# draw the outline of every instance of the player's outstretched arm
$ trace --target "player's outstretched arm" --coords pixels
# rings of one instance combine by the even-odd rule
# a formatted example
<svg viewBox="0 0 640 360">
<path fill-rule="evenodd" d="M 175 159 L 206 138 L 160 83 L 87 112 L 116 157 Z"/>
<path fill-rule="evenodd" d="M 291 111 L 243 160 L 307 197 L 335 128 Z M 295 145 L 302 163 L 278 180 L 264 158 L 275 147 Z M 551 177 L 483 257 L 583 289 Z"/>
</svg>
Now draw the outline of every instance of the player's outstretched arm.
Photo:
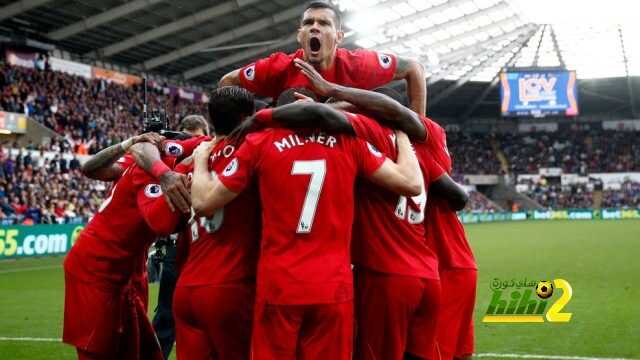
<svg viewBox="0 0 640 360">
<path fill-rule="evenodd" d="M 465 207 L 469 199 L 469 196 L 465 189 L 452 179 L 448 174 L 445 173 L 435 181 L 430 184 L 430 192 L 432 192 L 438 196 L 443 197 L 454 211 L 460 211 Z"/>
<path fill-rule="evenodd" d="M 195 213 L 199 216 L 204 216 L 208 217 L 213 216 L 216 210 L 221 208 L 238 196 L 238 193 L 235 193 L 226 188 L 219 180 L 217 176 L 212 174 L 208 168 L 208 162 L 209 156 L 216 141 L 210 141 L 201 143 L 195 150 L 193 155 L 194 167 L 191 188 L 191 203 Z"/>
<path fill-rule="evenodd" d="M 422 65 L 415 60 L 398 57 L 397 60 L 398 62 L 395 75 L 394 76 L 394 80 L 406 79 L 408 97 L 409 97 L 411 109 L 422 116 L 426 116 L 426 108 L 427 90 L 425 73 Z"/>
<path fill-rule="evenodd" d="M 248 134 L 266 128 L 282 127 L 292 129 L 318 128 L 330 133 L 341 133 L 355 135 L 353 127 L 344 113 L 330 106 L 324 104 L 312 102 L 297 102 L 270 109 L 265 109 L 260 111 L 253 116 L 237 126 L 229 136 L 232 141 L 238 141 Z"/>
<path fill-rule="evenodd" d="M 274 121 L 284 127 L 295 129 L 302 128 L 318 128 L 333 133 L 345 133 L 355 135 L 355 132 L 347 117 L 344 113 L 333 108 L 325 104 L 312 102 L 298 102 L 282 106 L 272 109 L 272 117 Z"/>
<path fill-rule="evenodd" d="M 422 175 L 416 155 L 407 135 L 397 130 L 396 134 L 398 150 L 398 157 L 396 163 L 387 158 L 381 167 L 370 176 L 370 180 L 377 184 L 401 195 L 408 196 L 416 196 L 422 193 L 424 188 Z"/>
<path fill-rule="evenodd" d="M 343 86 L 329 82 L 320 75 L 314 67 L 300 59 L 295 59 L 296 66 L 309 80 L 313 88 L 314 92 L 321 96 L 330 97 L 352 104 L 365 114 L 383 121 L 385 125 L 395 129 L 403 130 L 410 138 L 422 141 L 426 138 L 426 128 L 416 113 L 386 95 L 371 91 Z"/>
<path fill-rule="evenodd" d="M 174 212 L 177 207 L 182 213 L 188 213 L 190 210 L 190 197 L 188 189 L 188 181 L 186 175 L 177 173 L 173 171 L 162 161 L 160 153 L 157 146 L 150 143 L 138 143 L 131 147 L 131 152 L 135 160 L 137 165 L 150 175 L 159 180 L 164 196 L 169 206 Z"/>
<path fill-rule="evenodd" d="M 155 133 L 147 133 L 141 135 L 135 136 L 116 144 L 102 150 L 93 156 L 82 165 L 80 169 L 83 174 L 89 178 L 104 181 L 114 181 L 120 178 L 125 169 L 115 162 L 126 154 L 133 144 L 142 142 L 159 143 L 165 138 Z"/>
<path fill-rule="evenodd" d="M 236 69 L 224 75 L 220 80 L 217 87 L 232 86 L 239 86 L 241 85 L 240 80 L 240 73 L 241 69 Z"/>
</svg>

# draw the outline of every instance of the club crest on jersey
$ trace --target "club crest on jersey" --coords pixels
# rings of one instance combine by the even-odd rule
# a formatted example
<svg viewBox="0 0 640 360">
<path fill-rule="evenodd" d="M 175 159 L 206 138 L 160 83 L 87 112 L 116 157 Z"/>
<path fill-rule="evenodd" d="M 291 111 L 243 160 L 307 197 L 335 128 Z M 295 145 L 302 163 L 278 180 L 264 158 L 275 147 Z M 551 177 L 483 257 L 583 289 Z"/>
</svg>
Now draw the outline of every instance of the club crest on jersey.
<svg viewBox="0 0 640 360">
<path fill-rule="evenodd" d="M 383 53 L 378 53 L 378 59 L 380 64 L 382 68 L 387 69 L 389 69 L 390 68 L 392 64 L 392 60 L 391 56 L 388 55 Z"/>
<path fill-rule="evenodd" d="M 239 163 L 237 158 L 234 158 L 227 166 L 223 171 L 223 176 L 227 177 L 231 176 L 236 173 L 237 169 L 238 171 Z"/>
<path fill-rule="evenodd" d="M 246 79 L 250 81 L 253 81 L 255 78 L 255 65 L 248 66 L 250 67 L 245 68 L 244 73 Z"/>
<path fill-rule="evenodd" d="M 182 155 L 184 150 L 182 146 L 182 145 L 179 144 L 174 142 L 169 142 L 165 144 L 164 148 L 165 154 L 176 157 Z"/>
<path fill-rule="evenodd" d="M 379 158 L 382 157 L 382 153 L 376 148 L 371 144 L 367 142 L 367 145 L 369 150 L 374 156 Z"/>
<path fill-rule="evenodd" d="M 145 188 L 144 192 L 146 197 L 153 198 L 157 198 L 163 195 L 161 188 L 159 184 L 148 184 Z"/>
</svg>

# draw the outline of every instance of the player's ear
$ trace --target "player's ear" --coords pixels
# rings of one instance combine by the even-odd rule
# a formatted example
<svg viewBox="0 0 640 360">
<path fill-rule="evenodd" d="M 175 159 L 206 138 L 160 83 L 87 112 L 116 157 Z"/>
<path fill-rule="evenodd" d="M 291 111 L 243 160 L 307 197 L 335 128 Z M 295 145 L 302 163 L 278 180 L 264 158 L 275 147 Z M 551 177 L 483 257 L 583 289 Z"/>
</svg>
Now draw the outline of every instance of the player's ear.
<svg viewBox="0 0 640 360">
<path fill-rule="evenodd" d="M 297 35 L 296 36 L 298 44 L 302 47 L 303 46 L 302 39 L 302 27 L 299 27 L 297 31 Z"/>
<path fill-rule="evenodd" d="M 342 30 L 337 30 L 336 35 L 336 42 L 338 46 L 341 45 L 344 39 L 344 31 Z"/>
</svg>

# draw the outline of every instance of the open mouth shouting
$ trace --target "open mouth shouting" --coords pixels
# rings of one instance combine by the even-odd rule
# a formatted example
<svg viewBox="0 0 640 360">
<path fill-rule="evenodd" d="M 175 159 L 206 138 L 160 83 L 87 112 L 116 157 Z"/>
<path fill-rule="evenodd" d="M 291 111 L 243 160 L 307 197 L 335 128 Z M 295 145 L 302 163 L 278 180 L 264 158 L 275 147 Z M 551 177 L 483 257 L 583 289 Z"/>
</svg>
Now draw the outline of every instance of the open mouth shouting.
<svg viewBox="0 0 640 360">
<path fill-rule="evenodd" d="M 309 55 L 318 56 L 320 53 L 321 47 L 321 43 L 320 38 L 316 37 L 311 37 L 309 41 L 309 46 L 311 54 Z"/>
</svg>

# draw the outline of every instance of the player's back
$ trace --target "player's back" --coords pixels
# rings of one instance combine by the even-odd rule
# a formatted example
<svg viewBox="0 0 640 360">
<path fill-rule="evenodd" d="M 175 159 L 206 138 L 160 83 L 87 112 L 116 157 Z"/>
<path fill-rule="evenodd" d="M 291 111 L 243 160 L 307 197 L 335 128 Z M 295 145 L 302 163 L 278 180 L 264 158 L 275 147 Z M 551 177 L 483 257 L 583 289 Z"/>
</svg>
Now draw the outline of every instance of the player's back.
<svg viewBox="0 0 640 360">
<path fill-rule="evenodd" d="M 364 156 L 367 151 L 365 143 L 350 136 L 327 135 L 322 133 L 297 133 L 283 129 L 273 129 L 248 136 L 242 149 L 238 152 L 239 162 L 234 159 L 222 174 L 223 182 L 247 162 L 242 159 L 254 156 L 250 161 L 257 177 L 263 211 L 262 222 L 263 228 L 258 274 L 257 297 L 274 304 L 314 304 L 344 302 L 350 300 L 353 295 L 349 252 L 354 209 L 354 183 L 359 171 L 369 175 L 380 166 L 384 158 L 378 153 L 379 163 Z"/>
<path fill-rule="evenodd" d="M 225 207 L 217 210 L 215 214 L 209 218 L 203 217 L 195 219 L 189 224 L 187 240 L 190 248 L 187 259 L 182 269 L 179 280 L 179 286 L 197 286 L 215 284 L 222 284 L 255 277 L 260 237 L 260 207 L 256 185 L 252 185 Z M 210 157 L 209 168 L 213 173 L 222 173 L 230 160 L 235 154 L 235 146 L 224 141 L 220 141 L 214 148 Z M 193 164 L 184 167 L 180 165 L 176 167 L 176 171 L 187 173 L 193 172 Z"/>
<path fill-rule="evenodd" d="M 473 269 L 477 268 L 474 256 L 465 234 L 464 228 L 456 213 L 443 198 L 433 197 L 432 201 L 427 203 L 425 224 L 427 244 L 434 249 L 438 256 L 440 268 L 468 268 Z M 426 157 L 432 157 L 438 165 L 451 176 L 452 170 L 452 160 L 447 147 L 446 134 L 445 130 L 434 121 L 426 117 L 420 117 L 428 131 L 429 137 L 426 142 L 416 144 L 416 150 L 418 155 L 422 154 Z"/>
<path fill-rule="evenodd" d="M 98 211 L 85 228 L 68 256 L 66 264 L 67 269 L 78 276 L 84 276 L 85 280 L 102 279 L 120 282 L 127 281 L 130 275 L 138 271 L 139 260 L 156 237 L 145 221 L 138 207 L 137 198 L 141 183 L 135 179 L 136 167 L 129 167 L 118 182 L 114 184 L 108 198 L 104 200 Z M 163 196 L 159 184 L 148 184 L 145 189 L 145 195 L 149 197 L 156 197 Z"/>
<path fill-rule="evenodd" d="M 412 198 L 401 196 L 364 180 L 358 182 L 356 216 L 354 231 L 353 259 L 355 264 L 377 272 L 425 278 L 438 278 L 436 254 L 424 242 L 425 232 L 423 223 L 426 198 L 424 190 L 421 194 Z M 375 121 L 365 116 L 347 113 L 357 135 L 372 144 L 390 159 L 397 159 L 394 130 L 382 126 Z M 429 184 L 430 173 L 424 166 L 421 170 L 425 177 L 425 187 Z"/>
</svg>

